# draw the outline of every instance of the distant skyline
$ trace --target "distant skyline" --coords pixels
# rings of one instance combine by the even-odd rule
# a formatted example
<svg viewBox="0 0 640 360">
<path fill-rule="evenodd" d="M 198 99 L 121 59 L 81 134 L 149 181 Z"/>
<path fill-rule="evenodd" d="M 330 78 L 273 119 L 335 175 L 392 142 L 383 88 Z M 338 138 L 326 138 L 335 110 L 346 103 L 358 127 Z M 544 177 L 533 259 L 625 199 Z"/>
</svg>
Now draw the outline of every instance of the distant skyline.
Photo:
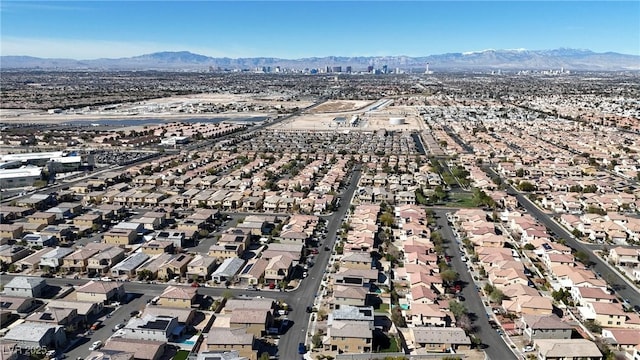
<svg viewBox="0 0 640 360">
<path fill-rule="evenodd" d="M 407 1 L 236 1 L 57 1 L 35 2 L 3 0 L 0 4 L 0 55 L 22 55 L 52 58 L 90 59 L 127 57 L 162 51 L 187 51 L 214 57 L 260 57 L 295 58 L 331 56 L 422 56 L 445 53 L 480 51 L 486 49 L 523 49 L 534 50 L 564 48 L 589 49 L 595 51 L 640 55 L 640 1 Z"/>
</svg>

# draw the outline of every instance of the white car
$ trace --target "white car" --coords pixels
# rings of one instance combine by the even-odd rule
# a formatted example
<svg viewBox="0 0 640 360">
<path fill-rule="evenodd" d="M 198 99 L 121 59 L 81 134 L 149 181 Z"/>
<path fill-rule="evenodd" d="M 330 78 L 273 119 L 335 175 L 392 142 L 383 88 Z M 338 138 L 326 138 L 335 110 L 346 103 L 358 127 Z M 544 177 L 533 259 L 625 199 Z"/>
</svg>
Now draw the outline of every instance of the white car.
<svg viewBox="0 0 640 360">
<path fill-rule="evenodd" d="M 535 351 L 535 348 L 533 346 L 529 345 L 530 346 L 525 346 L 522 350 L 522 352 L 531 352 Z"/>
<path fill-rule="evenodd" d="M 89 348 L 90 351 L 93 351 L 99 349 L 102 345 L 102 341 L 98 341 L 100 340 L 93 342 L 91 346 Z"/>
</svg>

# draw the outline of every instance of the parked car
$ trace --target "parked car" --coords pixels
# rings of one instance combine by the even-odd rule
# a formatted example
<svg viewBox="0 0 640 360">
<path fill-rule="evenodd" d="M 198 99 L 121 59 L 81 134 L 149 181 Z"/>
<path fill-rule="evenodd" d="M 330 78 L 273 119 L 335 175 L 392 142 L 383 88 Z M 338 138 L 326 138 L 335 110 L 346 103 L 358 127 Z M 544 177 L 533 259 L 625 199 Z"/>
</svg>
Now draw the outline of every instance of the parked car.
<svg viewBox="0 0 640 360">
<path fill-rule="evenodd" d="M 305 354 L 307 351 L 306 347 L 304 343 L 299 343 L 298 348 L 298 353 L 301 354 Z"/>
<path fill-rule="evenodd" d="M 99 349 L 102 345 L 102 341 L 98 340 L 98 341 L 93 342 L 91 346 L 89 348 L 90 351 L 93 351 Z"/>
<path fill-rule="evenodd" d="M 533 346 L 529 345 L 527 346 L 525 346 L 522 350 L 522 352 L 531 352 L 535 351 L 535 348 Z"/>
<path fill-rule="evenodd" d="M 120 323 L 116 325 L 115 325 L 113 329 L 112 330 L 113 332 L 117 332 L 116 331 L 121 329 L 125 327 L 125 324 L 124 323 Z"/>
<path fill-rule="evenodd" d="M 140 311 L 136 310 L 132 311 L 130 313 L 131 318 L 132 317 L 134 317 L 140 314 Z"/>
<path fill-rule="evenodd" d="M 101 327 L 102 325 L 102 321 L 97 321 L 95 322 L 91 325 L 90 330 L 94 330 L 94 331 Z"/>
</svg>

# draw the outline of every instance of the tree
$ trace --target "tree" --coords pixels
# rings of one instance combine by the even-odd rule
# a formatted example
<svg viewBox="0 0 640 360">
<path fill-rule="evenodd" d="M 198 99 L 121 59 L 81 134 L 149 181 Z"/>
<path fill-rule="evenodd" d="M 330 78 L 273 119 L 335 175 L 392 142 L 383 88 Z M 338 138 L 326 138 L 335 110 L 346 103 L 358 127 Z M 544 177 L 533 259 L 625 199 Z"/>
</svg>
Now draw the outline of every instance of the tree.
<svg viewBox="0 0 640 360">
<path fill-rule="evenodd" d="M 498 304 L 501 304 L 505 297 L 504 293 L 499 289 L 495 288 L 494 288 L 490 295 L 491 300 Z"/>
<path fill-rule="evenodd" d="M 388 212 L 384 212 L 384 213 L 380 215 L 379 220 L 382 225 L 386 227 L 389 227 L 393 225 L 395 220 L 393 214 L 392 214 Z"/>
<path fill-rule="evenodd" d="M 598 334 L 602 332 L 602 327 L 598 321 L 589 319 L 591 320 L 587 320 L 583 322 L 584 326 L 591 332 L 594 333 L 598 333 Z"/>
<path fill-rule="evenodd" d="M 467 333 L 471 331 L 472 327 L 473 327 L 472 322 L 468 314 L 464 313 L 457 317 L 456 318 L 456 325 L 461 328 Z"/>
<path fill-rule="evenodd" d="M 460 274 L 450 269 L 446 270 L 440 274 L 442 281 L 449 284 L 457 280 Z"/>
<path fill-rule="evenodd" d="M 520 168 L 516 170 L 516 176 L 521 178 L 524 177 L 524 169 L 522 168 Z"/>
<path fill-rule="evenodd" d="M 391 319 L 394 324 L 398 327 L 406 327 L 406 321 L 404 317 L 401 312 L 400 308 L 399 307 L 395 307 L 391 312 Z"/>
<path fill-rule="evenodd" d="M 535 185 L 527 181 L 523 181 L 518 184 L 518 189 L 522 191 L 527 192 L 535 191 L 537 188 Z"/>
<path fill-rule="evenodd" d="M 150 270 L 146 269 L 142 269 L 144 270 L 137 271 L 137 274 L 138 280 L 151 280 L 152 276 L 153 278 L 153 274 Z"/>
<path fill-rule="evenodd" d="M 582 251 L 578 251 L 574 254 L 574 258 L 578 261 L 587 266 L 590 266 L 591 264 L 590 255 Z"/>
<path fill-rule="evenodd" d="M 535 250 L 535 246 L 533 244 L 527 243 L 526 245 L 525 243 L 524 249 L 530 251 L 531 251 Z"/>
<path fill-rule="evenodd" d="M 554 300 L 560 302 L 564 302 L 566 305 L 569 295 L 570 297 L 570 293 L 562 288 L 558 289 L 560 290 L 554 291 L 551 294 L 551 295 Z"/>
<path fill-rule="evenodd" d="M 494 291 L 494 287 L 491 284 L 487 283 L 486 283 L 483 288 L 483 289 L 486 294 L 490 294 Z"/>
<path fill-rule="evenodd" d="M 313 335 L 312 340 L 312 344 L 314 348 L 320 348 L 322 345 L 322 335 L 320 331 L 319 330 Z"/>
<path fill-rule="evenodd" d="M 454 316 L 454 317 L 458 318 L 464 314 L 467 314 L 467 310 L 464 304 L 461 303 L 455 300 L 453 300 L 449 302 L 449 309 Z"/>
</svg>

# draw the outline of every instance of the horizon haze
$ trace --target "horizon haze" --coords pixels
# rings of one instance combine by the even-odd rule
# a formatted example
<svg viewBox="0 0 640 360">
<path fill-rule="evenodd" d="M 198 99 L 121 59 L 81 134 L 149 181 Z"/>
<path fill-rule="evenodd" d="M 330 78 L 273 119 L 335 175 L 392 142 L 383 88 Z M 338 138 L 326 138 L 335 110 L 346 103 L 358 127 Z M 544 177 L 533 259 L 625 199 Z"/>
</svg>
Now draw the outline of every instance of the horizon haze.
<svg viewBox="0 0 640 360">
<path fill-rule="evenodd" d="M 458 1 L 449 2 L 433 1 L 396 2 L 384 1 L 288 1 L 240 1 L 236 2 L 214 1 L 179 2 L 175 1 L 143 1 L 41 2 L 3 1 L 0 5 L 1 55 L 26 56 L 85 60 L 129 57 L 164 51 L 187 51 L 213 57 L 245 58 L 250 57 L 273 57 L 289 59 L 332 56 L 406 56 L 413 57 L 462 52 L 475 52 L 487 49 L 527 49 L 532 50 L 566 48 L 640 55 L 640 1 L 598 1 L 580 2 L 516 1 L 512 2 Z"/>
</svg>

